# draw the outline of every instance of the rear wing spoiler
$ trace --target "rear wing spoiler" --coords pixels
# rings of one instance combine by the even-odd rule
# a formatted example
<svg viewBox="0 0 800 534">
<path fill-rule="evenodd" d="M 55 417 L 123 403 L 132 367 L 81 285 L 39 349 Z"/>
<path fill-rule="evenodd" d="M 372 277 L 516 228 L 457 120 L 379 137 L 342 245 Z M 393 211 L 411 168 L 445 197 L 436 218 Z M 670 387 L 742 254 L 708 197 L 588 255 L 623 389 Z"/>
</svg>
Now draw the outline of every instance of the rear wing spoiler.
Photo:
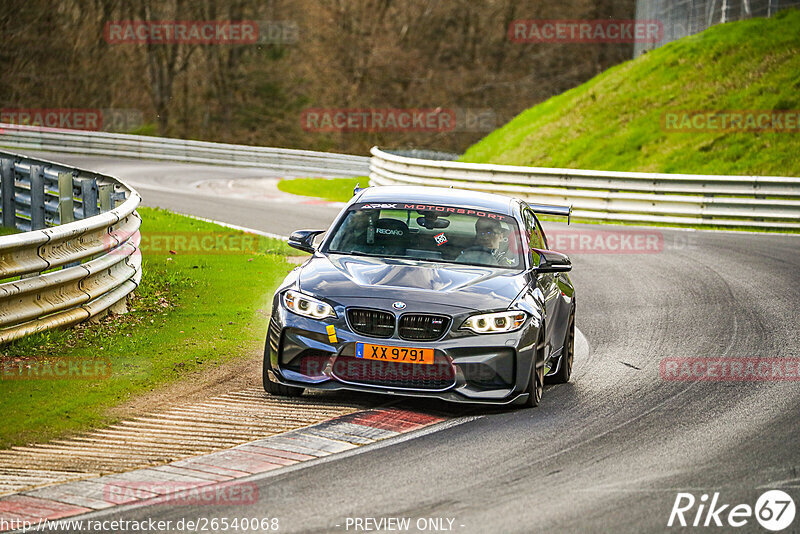
<svg viewBox="0 0 800 534">
<path fill-rule="evenodd" d="M 551 215 L 567 217 L 569 225 L 571 217 L 572 206 L 560 206 L 554 205 L 534 204 L 528 203 L 528 206 L 537 214 Z"/>
</svg>

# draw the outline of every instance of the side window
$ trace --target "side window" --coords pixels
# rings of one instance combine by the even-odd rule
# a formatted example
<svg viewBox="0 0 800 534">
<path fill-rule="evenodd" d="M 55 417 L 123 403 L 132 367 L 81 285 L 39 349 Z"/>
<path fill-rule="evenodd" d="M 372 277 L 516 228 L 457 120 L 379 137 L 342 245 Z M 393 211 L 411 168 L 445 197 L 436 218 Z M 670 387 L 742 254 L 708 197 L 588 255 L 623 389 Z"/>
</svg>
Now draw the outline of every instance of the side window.
<svg viewBox="0 0 800 534">
<path fill-rule="evenodd" d="M 531 248 L 537 248 L 541 249 L 545 248 L 545 243 L 542 232 L 538 226 L 538 222 L 530 209 L 525 209 L 524 212 L 525 227 L 526 225 L 525 233 Z"/>
<path fill-rule="evenodd" d="M 540 222 L 536 218 L 536 227 L 535 229 L 538 237 L 543 246 L 539 247 L 543 249 L 548 249 L 548 246 L 546 236 L 541 226 Z"/>
</svg>

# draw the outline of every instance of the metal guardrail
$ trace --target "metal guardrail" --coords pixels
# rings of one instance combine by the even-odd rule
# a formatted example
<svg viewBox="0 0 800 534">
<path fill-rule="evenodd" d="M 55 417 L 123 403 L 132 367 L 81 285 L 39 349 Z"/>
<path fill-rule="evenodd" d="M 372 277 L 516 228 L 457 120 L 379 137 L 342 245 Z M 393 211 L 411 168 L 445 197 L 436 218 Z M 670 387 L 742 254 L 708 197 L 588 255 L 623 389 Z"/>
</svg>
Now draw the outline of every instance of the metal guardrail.
<svg viewBox="0 0 800 534">
<path fill-rule="evenodd" d="M 402 149 L 400 150 L 395 150 L 385 151 L 388 153 L 409 158 L 433 160 L 440 161 L 455 161 L 461 156 L 454 153 L 423 149 Z"/>
<path fill-rule="evenodd" d="M 0 344 L 43 330 L 79 322 L 109 309 L 116 312 L 124 311 L 127 296 L 137 287 L 141 278 L 141 256 L 138 250 L 140 218 L 135 211 L 141 199 L 136 191 L 113 177 L 7 152 L 0 152 L 0 210 L 3 225 L 25 233 L 0 237 Z M 131 135 L 56 129 L 0 123 L 0 146 L 36 150 L 246 167 L 276 169 L 287 175 L 338 177 L 363 176 L 369 174 L 369 158 L 342 154 L 237 145 Z"/>
<path fill-rule="evenodd" d="M 140 218 L 135 211 L 141 200 L 137 192 L 113 177 L 7 152 L 0 152 L 0 201 L 4 226 L 27 231 L 0 237 L 0 344 L 40 331 L 76 323 L 109 310 L 122 314 L 126 307 L 126 298 L 138 285 L 141 279 L 141 256 L 138 251 Z"/>
<path fill-rule="evenodd" d="M 684 225 L 709 225 L 735 227 L 800 229 L 800 177 L 734 176 L 644 173 L 527 167 L 469 163 L 411 158 L 387 152 L 375 147 L 371 150 L 370 185 L 420 185 L 449 187 L 513 195 L 535 203 L 573 205 L 573 217 L 595 220 Z"/>
<path fill-rule="evenodd" d="M 18 149 L 52 151 L 183 162 L 272 169 L 299 176 L 349 177 L 366 176 L 369 172 L 369 157 L 313 151 L 250 146 L 101 132 L 66 130 L 7 124 L 0 124 L 0 146 Z"/>
</svg>

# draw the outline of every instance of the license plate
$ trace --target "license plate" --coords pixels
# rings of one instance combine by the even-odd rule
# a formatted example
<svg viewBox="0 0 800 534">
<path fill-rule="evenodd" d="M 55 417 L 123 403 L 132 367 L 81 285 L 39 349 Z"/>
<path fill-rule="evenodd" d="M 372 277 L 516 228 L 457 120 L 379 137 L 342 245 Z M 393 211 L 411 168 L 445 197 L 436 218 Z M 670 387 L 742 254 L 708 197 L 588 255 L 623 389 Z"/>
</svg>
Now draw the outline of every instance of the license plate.
<svg viewBox="0 0 800 534">
<path fill-rule="evenodd" d="M 360 343 L 356 343 L 356 357 L 359 358 L 383 361 L 399 362 L 403 362 L 415 364 L 434 364 L 434 349 L 430 348 L 425 349 L 421 348 L 397 347 Z"/>
</svg>

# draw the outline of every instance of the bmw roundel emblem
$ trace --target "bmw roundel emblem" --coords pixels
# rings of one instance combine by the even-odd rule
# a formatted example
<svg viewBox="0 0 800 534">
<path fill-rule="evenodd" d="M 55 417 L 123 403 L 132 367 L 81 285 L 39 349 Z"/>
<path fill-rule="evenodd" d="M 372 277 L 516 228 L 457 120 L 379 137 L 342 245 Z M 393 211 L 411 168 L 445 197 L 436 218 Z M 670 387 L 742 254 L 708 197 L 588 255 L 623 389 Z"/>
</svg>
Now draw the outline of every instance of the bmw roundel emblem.
<svg viewBox="0 0 800 534">
<path fill-rule="evenodd" d="M 406 308 L 406 304 L 405 303 L 401 301 L 397 301 L 392 304 L 392 307 L 397 310 L 402 310 Z"/>
</svg>

